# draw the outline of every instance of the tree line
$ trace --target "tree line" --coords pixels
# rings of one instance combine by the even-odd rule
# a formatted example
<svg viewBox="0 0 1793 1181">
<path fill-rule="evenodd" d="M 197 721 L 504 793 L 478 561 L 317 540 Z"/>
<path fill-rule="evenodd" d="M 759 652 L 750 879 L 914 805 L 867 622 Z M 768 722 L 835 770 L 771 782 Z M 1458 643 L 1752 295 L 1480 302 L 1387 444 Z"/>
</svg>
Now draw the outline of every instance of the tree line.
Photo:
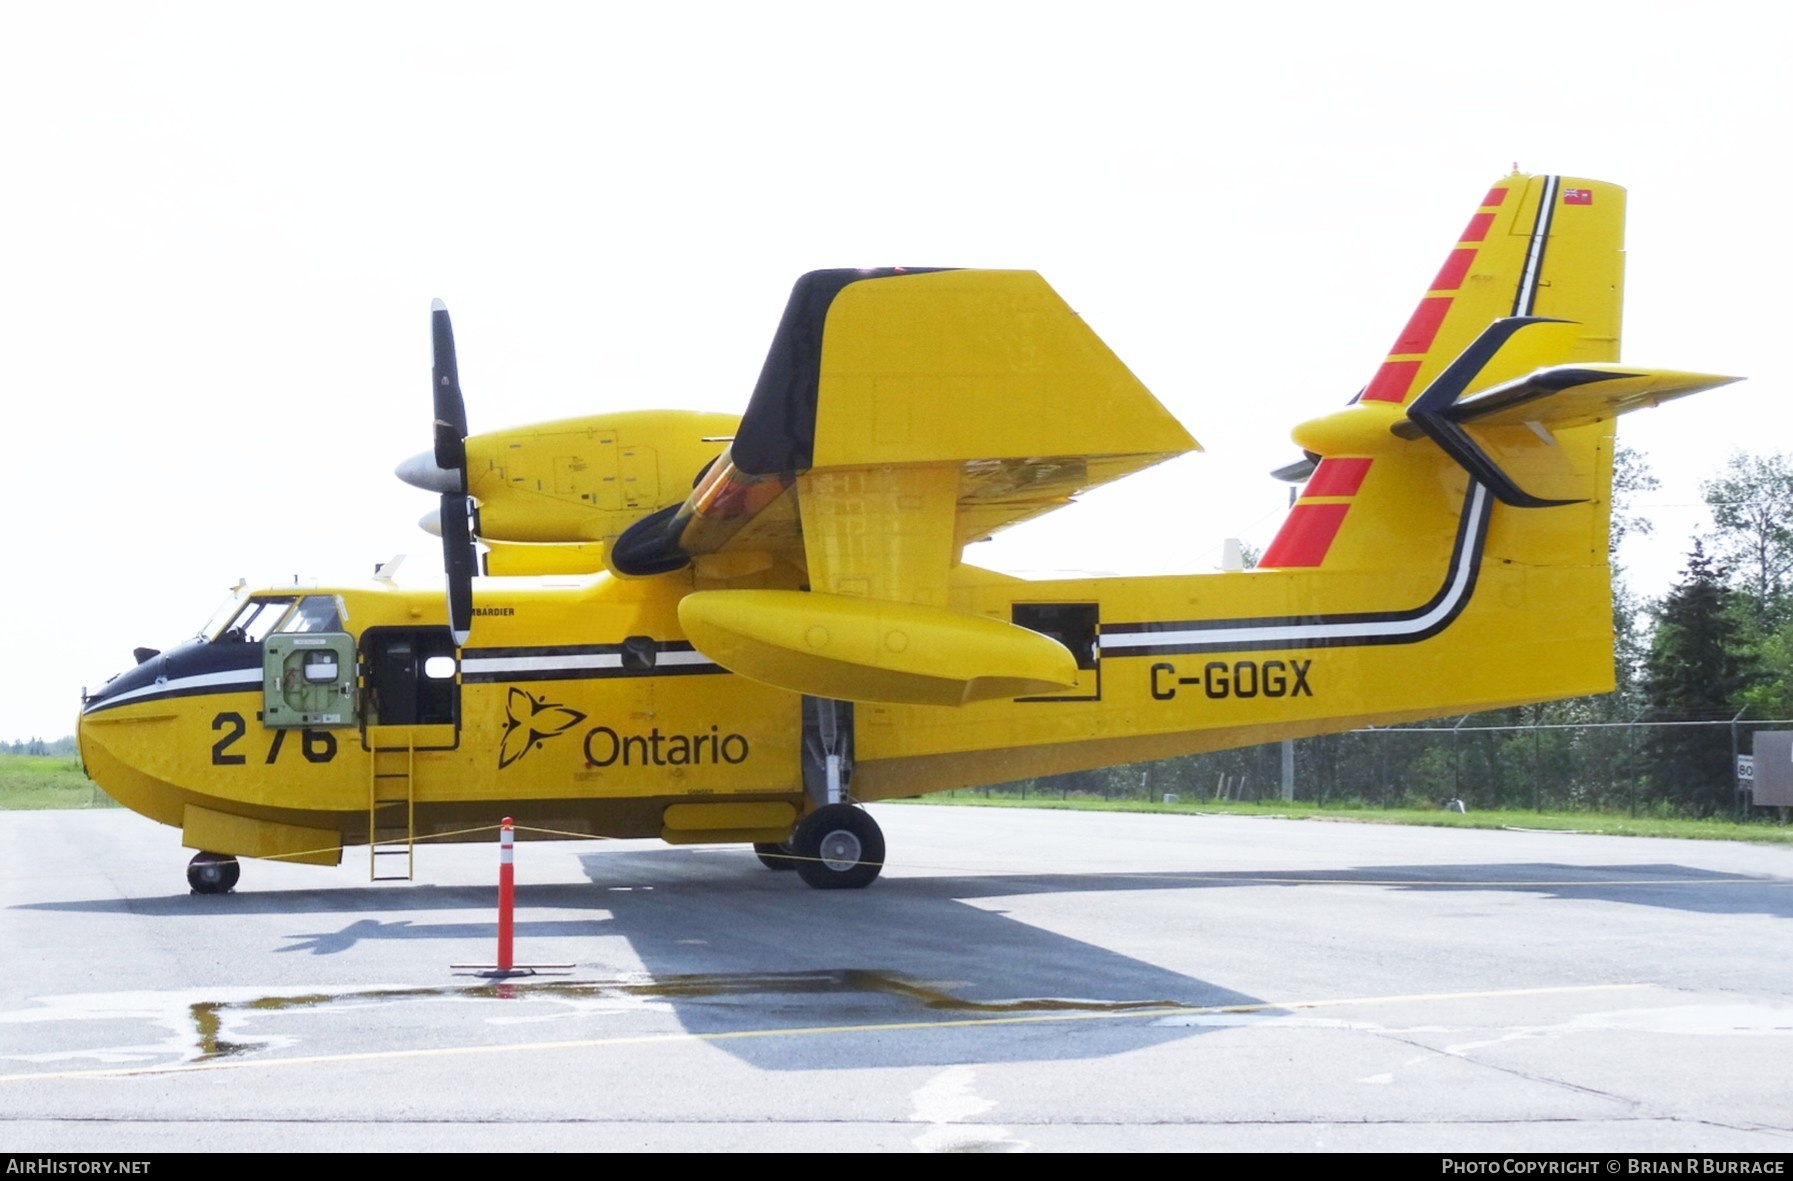
<svg viewBox="0 0 1793 1181">
<path fill-rule="evenodd" d="M 17 741 L 0 741 L 0 754 L 47 756 L 45 755 L 70 756 L 76 754 L 76 741 L 73 735 L 54 740 L 46 740 L 38 737 Z"/>
</svg>

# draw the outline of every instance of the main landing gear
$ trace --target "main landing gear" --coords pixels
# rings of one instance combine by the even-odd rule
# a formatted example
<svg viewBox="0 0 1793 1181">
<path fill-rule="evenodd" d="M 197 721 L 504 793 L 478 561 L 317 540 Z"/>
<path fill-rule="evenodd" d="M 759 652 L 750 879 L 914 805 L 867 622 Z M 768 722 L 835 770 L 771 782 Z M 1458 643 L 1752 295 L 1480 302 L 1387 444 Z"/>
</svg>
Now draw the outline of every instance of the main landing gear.
<svg viewBox="0 0 1793 1181">
<path fill-rule="evenodd" d="M 853 765 L 853 706 L 849 702 L 806 696 L 802 700 L 801 770 L 805 794 L 817 807 L 800 821 L 788 842 L 754 844 L 755 853 L 765 865 L 774 870 L 794 870 L 808 886 L 818 889 L 856 889 L 865 887 L 879 876 L 885 856 L 885 842 L 879 826 L 866 812 L 848 803 Z"/>
<path fill-rule="evenodd" d="M 800 878 L 810 887 L 818 889 L 856 889 L 865 887 L 879 876 L 885 857 L 885 842 L 880 828 L 866 811 L 848 804 L 835 802 L 816 810 L 799 823 L 789 844 L 796 857 L 794 866 Z"/>
<path fill-rule="evenodd" d="M 220 894 L 228 892 L 237 884 L 240 876 L 240 864 L 234 856 L 201 851 L 192 858 L 187 869 L 187 878 L 192 891 L 197 894 Z"/>
</svg>

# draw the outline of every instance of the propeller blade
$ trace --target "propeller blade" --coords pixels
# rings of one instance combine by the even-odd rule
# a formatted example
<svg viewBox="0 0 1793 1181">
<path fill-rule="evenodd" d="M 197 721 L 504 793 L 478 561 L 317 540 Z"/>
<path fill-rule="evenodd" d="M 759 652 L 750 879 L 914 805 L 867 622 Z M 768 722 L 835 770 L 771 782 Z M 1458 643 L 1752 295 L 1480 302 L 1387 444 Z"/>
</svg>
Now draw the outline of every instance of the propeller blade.
<svg viewBox="0 0 1793 1181">
<path fill-rule="evenodd" d="M 443 300 L 437 299 L 432 302 L 434 434 L 434 451 L 437 467 L 460 473 L 459 491 L 466 491 L 465 469 L 466 463 L 465 438 L 468 432 L 465 407 L 460 385 L 451 321 Z"/>
<path fill-rule="evenodd" d="M 439 517 L 444 554 L 450 627 L 457 647 L 466 645 L 470 632 L 472 616 L 472 593 L 471 580 L 478 568 L 477 553 L 471 535 L 469 498 L 459 493 L 446 493 L 442 495 Z"/>
</svg>

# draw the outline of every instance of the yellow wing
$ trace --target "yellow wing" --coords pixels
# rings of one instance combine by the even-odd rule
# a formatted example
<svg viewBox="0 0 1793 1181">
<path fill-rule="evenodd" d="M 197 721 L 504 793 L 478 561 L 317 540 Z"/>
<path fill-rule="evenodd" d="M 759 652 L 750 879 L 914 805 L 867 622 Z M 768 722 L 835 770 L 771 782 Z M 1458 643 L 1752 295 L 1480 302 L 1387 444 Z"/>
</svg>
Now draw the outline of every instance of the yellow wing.
<svg viewBox="0 0 1793 1181">
<path fill-rule="evenodd" d="M 950 581 L 965 544 L 1065 504 L 1079 493 L 1191 449 L 1197 444 L 1037 273 L 1013 271 L 836 271 L 813 272 L 798 281 L 735 439 L 684 502 L 631 525 L 609 551 L 610 568 L 625 577 L 661 575 L 694 563 L 702 590 L 680 601 L 680 623 L 696 647 L 735 672 L 799 692 L 850 699 L 945 704 L 1065 689 L 1077 682 L 1078 659 L 1057 639 L 948 606 Z M 781 561 L 805 571 L 804 592 L 774 592 L 738 582 Z"/>
<path fill-rule="evenodd" d="M 1063 505 L 1084 491 L 1197 447 L 1194 441 L 1060 297 L 1034 272 L 961 270 L 832 270 L 806 274 L 795 287 L 734 442 L 683 504 L 645 519 L 629 530 L 612 551 L 611 567 L 625 576 L 652 576 L 698 560 L 699 572 L 738 570 L 750 552 L 807 568 L 812 589 L 922 603 L 943 603 L 947 576 L 966 544 Z"/>
<path fill-rule="evenodd" d="M 964 545 L 1068 503 L 1080 493 L 1196 447 L 1195 442 L 1053 290 L 1034 272 L 958 270 L 832 270 L 805 275 L 794 288 L 744 417 L 679 411 L 618 413 L 467 437 L 467 490 L 478 502 L 477 530 L 493 574 L 610 570 L 630 578 L 664 574 L 695 563 L 706 584 L 726 584 L 782 563 L 808 571 L 812 586 L 914 602 L 939 603 Z"/>
</svg>

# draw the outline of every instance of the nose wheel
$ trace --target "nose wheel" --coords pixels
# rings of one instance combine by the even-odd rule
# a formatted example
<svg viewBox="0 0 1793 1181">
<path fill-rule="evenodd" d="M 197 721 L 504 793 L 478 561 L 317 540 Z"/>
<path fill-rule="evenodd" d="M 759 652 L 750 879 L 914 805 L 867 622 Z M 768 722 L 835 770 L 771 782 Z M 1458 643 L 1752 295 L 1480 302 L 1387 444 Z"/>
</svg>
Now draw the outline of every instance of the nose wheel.
<svg viewBox="0 0 1793 1181">
<path fill-rule="evenodd" d="M 197 894 L 220 894 L 228 892 L 237 884 L 240 876 L 240 864 L 234 856 L 201 851 L 192 858 L 187 869 L 187 878 L 192 891 Z"/>
<path fill-rule="evenodd" d="M 881 830 L 874 820 L 860 808 L 846 804 L 829 804 L 812 813 L 798 825 L 791 842 L 796 858 L 795 868 L 805 884 L 818 889 L 855 889 L 865 887 L 879 876 L 885 857 L 885 843 Z"/>
</svg>

